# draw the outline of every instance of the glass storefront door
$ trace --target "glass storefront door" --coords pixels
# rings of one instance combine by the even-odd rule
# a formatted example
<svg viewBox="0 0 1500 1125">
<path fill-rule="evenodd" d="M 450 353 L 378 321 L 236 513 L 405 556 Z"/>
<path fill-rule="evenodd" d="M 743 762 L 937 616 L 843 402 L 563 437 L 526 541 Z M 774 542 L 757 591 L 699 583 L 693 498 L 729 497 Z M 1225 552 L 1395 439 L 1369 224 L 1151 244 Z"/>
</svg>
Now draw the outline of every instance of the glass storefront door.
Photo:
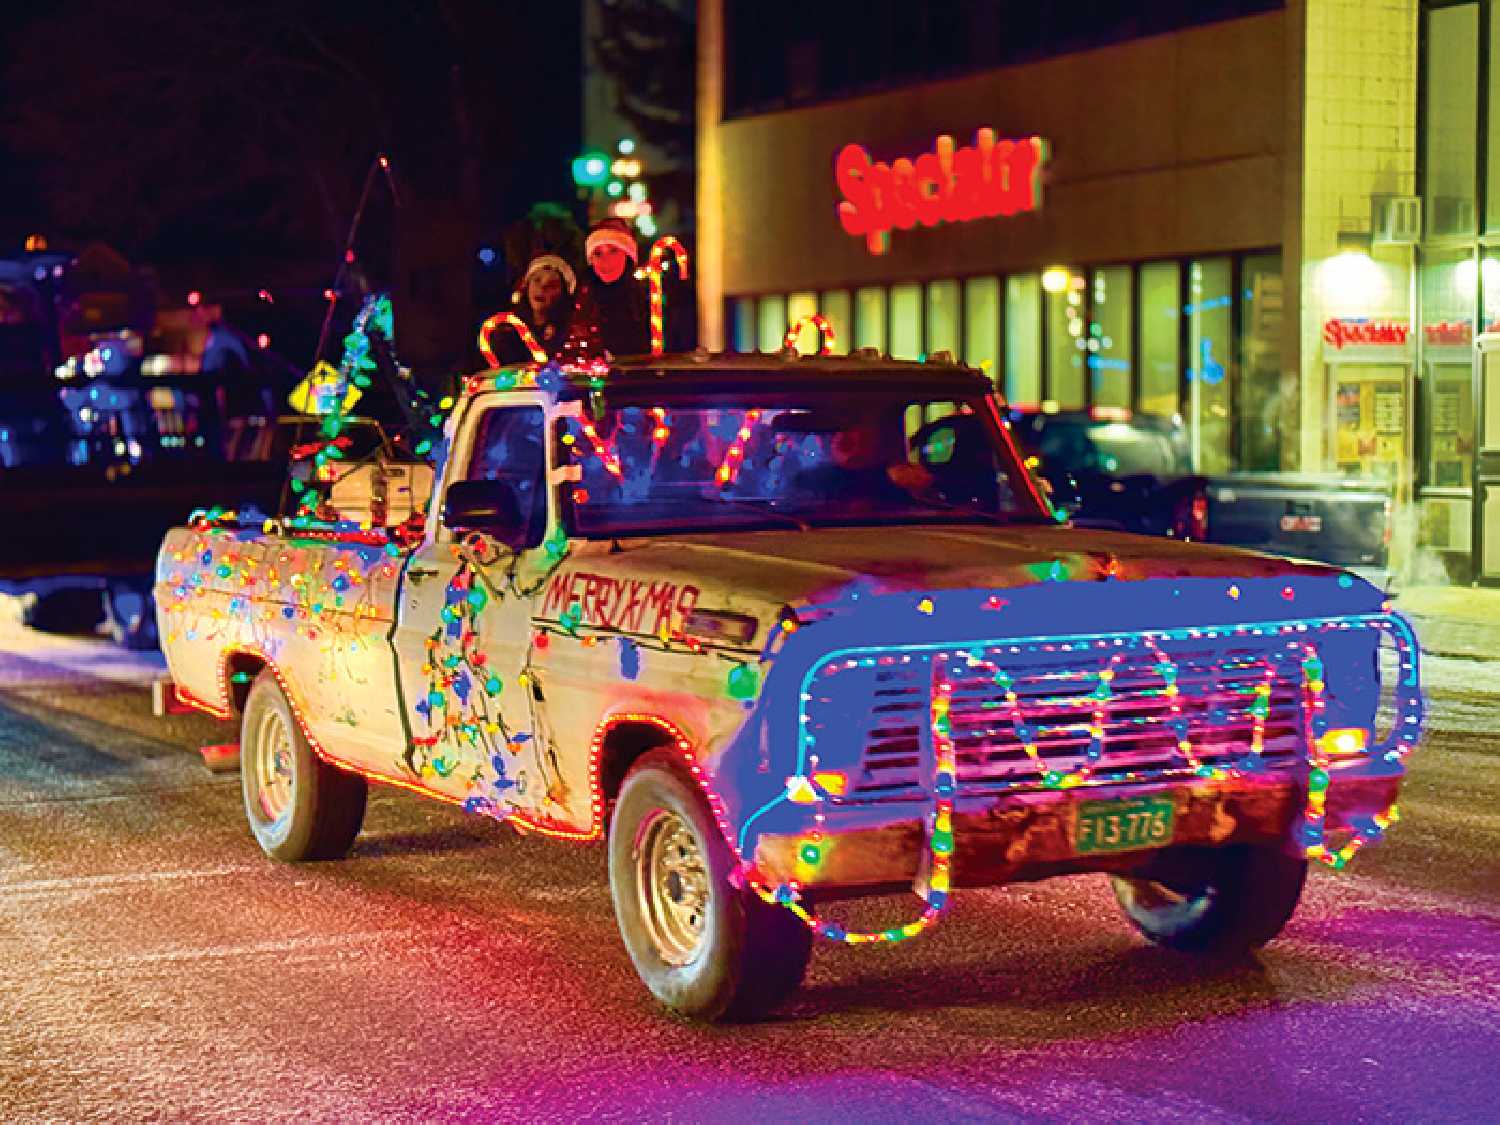
<svg viewBox="0 0 1500 1125">
<path fill-rule="evenodd" d="M 1339 472 L 1352 478 L 1400 483 L 1408 461 L 1407 436 L 1410 432 L 1410 365 L 1394 363 L 1329 363 L 1329 382 L 1332 398 L 1329 414 L 1331 428 L 1330 445 Z"/>
<path fill-rule="evenodd" d="M 1479 372 L 1479 387 L 1477 448 L 1474 460 L 1475 500 L 1474 538 L 1477 578 L 1485 585 L 1500 585 L 1500 334 L 1485 333 L 1477 341 L 1475 361 Z"/>
</svg>

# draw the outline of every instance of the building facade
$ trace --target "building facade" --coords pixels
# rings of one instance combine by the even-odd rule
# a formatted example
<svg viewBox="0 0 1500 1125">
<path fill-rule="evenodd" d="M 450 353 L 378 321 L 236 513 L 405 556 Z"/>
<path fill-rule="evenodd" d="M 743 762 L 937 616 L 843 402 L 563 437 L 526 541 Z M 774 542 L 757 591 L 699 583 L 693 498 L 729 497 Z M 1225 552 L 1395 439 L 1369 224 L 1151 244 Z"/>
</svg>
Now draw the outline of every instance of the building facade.
<svg viewBox="0 0 1500 1125">
<path fill-rule="evenodd" d="M 1500 323 L 1500 244 L 1500 174 L 1488 195 L 1491 122 L 1500 123 L 1500 73 L 1492 79 L 1493 0 L 1215 0 L 1029 5 L 944 0 L 920 6 L 888 0 L 803 6 L 741 0 L 703 0 L 699 7 L 698 208 L 699 317 L 706 344 L 741 350 L 778 349 L 789 322 L 817 310 L 833 322 L 841 348 L 869 346 L 902 358 L 947 351 L 989 371 L 1011 401 L 1068 409 L 1102 407 L 1181 416 L 1201 473 L 1288 474 L 1385 482 L 1393 495 L 1393 560 L 1409 582 L 1484 577 L 1486 553 L 1500 579 L 1500 505 L 1483 501 L 1483 386 L 1475 367 L 1476 340 Z"/>
</svg>

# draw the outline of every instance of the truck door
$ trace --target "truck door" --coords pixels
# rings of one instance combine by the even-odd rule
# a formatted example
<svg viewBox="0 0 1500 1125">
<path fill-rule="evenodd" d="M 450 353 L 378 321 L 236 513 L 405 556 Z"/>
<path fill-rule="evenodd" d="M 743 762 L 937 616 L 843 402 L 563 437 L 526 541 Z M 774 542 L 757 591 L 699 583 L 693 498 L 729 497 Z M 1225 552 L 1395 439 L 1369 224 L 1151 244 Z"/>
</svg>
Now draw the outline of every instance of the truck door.
<svg viewBox="0 0 1500 1125">
<path fill-rule="evenodd" d="M 551 563 L 543 545 L 550 516 L 546 471 L 545 412 L 541 399 L 517 394 L 471 401 L 457 428 L 447 467 L 432 509 L 433 527 L 405 570 L 394 638 L 410 735 L 400 763 L 404 773 L 417 775 L 423 785 L 492 815 L 534 809 L 548 786 L 540 777 L 533 705 L 524 672 L 531 642 L 529 592 L 543 581 Z M 456 481 L 503 480 L 513 489 L 527 529 L 524 543 L 514 550 L 481 533 L 458 536 L 443 524 L 446 492 Z"/>
</svg>

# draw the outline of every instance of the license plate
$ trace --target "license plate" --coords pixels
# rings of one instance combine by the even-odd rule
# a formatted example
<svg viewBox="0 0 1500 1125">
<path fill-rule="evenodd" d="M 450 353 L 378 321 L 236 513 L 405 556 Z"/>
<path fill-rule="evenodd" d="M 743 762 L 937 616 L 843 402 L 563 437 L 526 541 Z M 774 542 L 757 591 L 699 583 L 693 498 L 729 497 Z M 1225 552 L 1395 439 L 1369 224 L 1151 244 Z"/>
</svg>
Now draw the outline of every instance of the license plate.
<svg viewBox="0 0 1500 1125">
<path fill-rule="evenodd" d="M 1125 851 L 1167 845 L 1173 836 L 1174 806 L 1169 798 L 1138 798 L 1140 799 L 1087 801 L 1079 804 L 1075 835 L 1075 853 L 1080 854 Z"/>
<path fill-rule="evenodd" d="M 1322 520 L 1320 516 L 1312 515 L 1284 515 L 1280 521 L 1281 530 L 1287 532 L 1300 532 L 1319 533 L 1322 529 Z"/>
</svg>

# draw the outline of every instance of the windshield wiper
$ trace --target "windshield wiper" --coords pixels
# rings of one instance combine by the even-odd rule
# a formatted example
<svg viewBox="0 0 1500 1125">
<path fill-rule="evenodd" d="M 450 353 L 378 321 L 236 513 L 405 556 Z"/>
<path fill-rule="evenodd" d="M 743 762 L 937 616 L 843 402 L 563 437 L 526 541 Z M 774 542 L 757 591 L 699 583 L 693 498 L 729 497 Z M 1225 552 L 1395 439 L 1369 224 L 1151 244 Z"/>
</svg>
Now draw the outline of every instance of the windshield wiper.
<svg viewBox="0 0 1500 1125">
<path fill-rule="evenodd" d="M 720 492 L 717 495 L 718 502 L 741 508 L 788 522 L 794 526 L 800 531 L 811 531 L 811 525 L 798 518 L 770 507 L 768 501 L 755 501 L 732 498 Z"/>
</svg>

